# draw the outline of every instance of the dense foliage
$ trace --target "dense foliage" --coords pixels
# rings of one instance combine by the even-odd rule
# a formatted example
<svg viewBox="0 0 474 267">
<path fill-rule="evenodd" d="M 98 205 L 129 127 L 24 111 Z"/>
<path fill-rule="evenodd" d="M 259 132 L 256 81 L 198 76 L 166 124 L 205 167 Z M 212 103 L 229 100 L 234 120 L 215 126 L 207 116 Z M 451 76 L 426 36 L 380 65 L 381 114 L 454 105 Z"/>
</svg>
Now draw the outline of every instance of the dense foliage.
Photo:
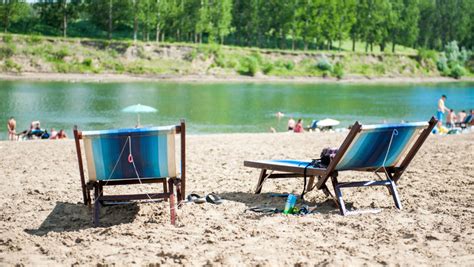
<svg viewBox="0 0 474 267">
<path fill-rule="evenodd" d="M 43 0 L 38 1 L 0 0 L 0 24 L 6 32 L 79 37 L 108 38 L 129 38 L 147 40 L 178 42 L 215 42 L 246 46 L 287 49 L 339 49 L 344 41 L 351 40 L 353 51 L 357 43 L 364 43 L 366 51 L 371 51 L 377 44 L 383 52 L 389 44 L 394 52 L 397 45 L 442 50 L 450 41 L 457 40 L 460 47 L 472 49 L 474 42 L 474 0 Z"/>
</svg>

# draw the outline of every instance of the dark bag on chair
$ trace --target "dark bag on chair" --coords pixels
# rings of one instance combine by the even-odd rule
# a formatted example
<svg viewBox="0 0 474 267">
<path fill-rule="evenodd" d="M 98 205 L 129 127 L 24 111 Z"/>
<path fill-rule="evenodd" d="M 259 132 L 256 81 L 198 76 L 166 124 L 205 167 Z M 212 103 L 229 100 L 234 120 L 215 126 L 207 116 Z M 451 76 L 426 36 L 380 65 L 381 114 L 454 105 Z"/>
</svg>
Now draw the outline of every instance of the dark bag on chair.
<svg viewBox="0 0 474 267">
<path fill-rule="evenodd" d="M 335 156 L 338 151 L 338 148 L 324 148 L 321 153 L 320 155 L 320 159 L 313 159 L 310 163 L 305 166 L 304 173 L 304 186 L 303 191 L 301 195 L 301 199 L 303 199 L 305 193 L 307 181 L 306 183 L 307 176 L 306 173 L 308 167 L 324 168 L 328 167 L 331 161 Z"/>
<path fill-rule="evenodd" d="M 320 156 L 320 165 L 321 167 L 325 167 L 329 166 L 330 162 L 335 156 L 338 151 L 338 148 L 324 148 L 321 153 Z"/>
</svg>

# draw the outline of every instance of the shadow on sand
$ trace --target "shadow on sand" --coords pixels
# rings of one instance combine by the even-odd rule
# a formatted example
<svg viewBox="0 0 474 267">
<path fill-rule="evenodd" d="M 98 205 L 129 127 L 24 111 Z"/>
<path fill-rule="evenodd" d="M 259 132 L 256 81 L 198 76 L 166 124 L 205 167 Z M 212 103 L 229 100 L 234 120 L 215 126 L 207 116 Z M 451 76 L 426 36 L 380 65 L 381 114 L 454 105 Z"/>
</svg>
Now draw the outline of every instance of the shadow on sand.
<svg viewBox="0 0 474 267">
<path fill-rule="evenodd" d="M 279 194 L 274 192 L 257 194 L 246 192 L 224 192 L 219 195 L 224 199 L 230 201 L 240 202 L 244 204 L 249 208 L 254 207 L 263 207 L 276 208 L 282 210 L 284 209 L 287 198 L 286 196 L 274 196 Z M 316 207 L 315 214 L 339 214 L 339 210 L 332 199 L 328 198 L 323 201 L 302 201 L 298 198 L 297 205 L 299 208 L 302 204 L 306 204 L 310 207 Z M 346 203 L 346 207 L 352 208 L 352 203 Z"/>
<path fill-rule="evenodd" d="M 65 232 L 81 230 L 82 229 L 93 228 L 92 219 L 92 208 L 86 206 L 81 203 L 79 204 L 63 202 L 57 202 L 55 207 L 42 223 L 38 229 L 25 229 L 25 232 L 34 235 L 42 236 L 50 232 Z M 139 210 L 138 204 L 133 202 L 125 204 L 108 206 L 102 208 L 101 211 L 100 226 L 105 227 L 120 224 L 133 222 Z"/>
</svg>

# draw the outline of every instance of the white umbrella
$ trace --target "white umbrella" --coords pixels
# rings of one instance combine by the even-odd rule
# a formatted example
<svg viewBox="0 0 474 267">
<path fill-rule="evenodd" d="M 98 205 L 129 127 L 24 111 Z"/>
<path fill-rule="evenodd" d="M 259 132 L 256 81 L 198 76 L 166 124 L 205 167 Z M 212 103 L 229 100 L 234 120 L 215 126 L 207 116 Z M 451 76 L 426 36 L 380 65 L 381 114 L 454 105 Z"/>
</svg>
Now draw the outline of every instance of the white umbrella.
<svg viewBox="0 0 474 267">
<path fill-rule="evenodd" d="M 138 104 L 134 105 L 132 105 L 122 109 L 122 112 L 131 113 L 136 113 L 137 115 L 137 126 L 141 125 L 140 124 L 140 113 L 148 113 L 157 112 L 158 110 L 152 107 L 144 105 Z"/>
<path fill-rule="evenodd" d="M 328 118 L 321 120 L 316 123 L 316 126 L 321 127 L 330 127 L 339 125 L 340 123 L 339 121 Z"/>
</svg>

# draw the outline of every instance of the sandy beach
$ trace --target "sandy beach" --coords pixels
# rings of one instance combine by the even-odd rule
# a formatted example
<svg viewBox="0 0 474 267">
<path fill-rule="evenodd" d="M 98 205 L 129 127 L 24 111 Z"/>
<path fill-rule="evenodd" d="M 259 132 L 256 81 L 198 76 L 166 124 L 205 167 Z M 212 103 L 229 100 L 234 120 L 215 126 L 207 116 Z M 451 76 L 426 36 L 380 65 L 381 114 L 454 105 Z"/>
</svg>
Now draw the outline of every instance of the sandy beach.
<svg viewBox="0 0 474 267">
<path fill-rule="evenodd" d="M 23 81 L 40 81 L 49 82 L 53 81 L 76 82 L 92 82 L 96 83 L 107 82 L 181 82 L 204 83 L 227 83 L 231 82 L 236 83 L 248 82 L 253 83 L 347 83 L 351 84 L 394 83 L 398 84 L 403 83 L 430 83 L 453 82 L 474 82 L 474 77 L 464 77 L 460 79 L 455 79 L 448 77 L 373 77 L 349 75 L 341 79 L 333 78 L 329 77 L 325 78 L 321 77 L 284 77 L 266 76 L 262 75 L 254 77 L 235 75 L 226 76 L 224 75 L 145 75 L 111 74 L 54 73 L 23 72 L 19 74 L 11 73 L 0 73 L 0 80 Z"/>
<path fill-rule="evenodd" d="M 279 158 L 308 159 L 317 157 L 323 147 L 339 145 L 345 137 L 344 133 L 315 133 L 295 134 L 281 133 L 277 134 L 233 134 L 188 136 L 187 194 L 193 192 L 203 195 L 214 191 L 226 200 L 222 205 L 188 203 L 179 208 L 177 227 L 170 225 L 168 203 L 145 203 L 106 207 L 102 209 L 100 228 L 92 228 L 89 208 L 81 204 L 82 199 L 74 144 L 73 140 L 16 142 L 0 142 L 0 189 L 3 196 L 0 200 L 0 266 L 71 265 L 149 265 L 275 266 L 293 265 L 298 266 L 326 265 L 335 266 L 382 265 L 421 265 L 472 266 L 474 262 L 474 133 L 451 136 L 430 136 L 400 181 L 399 191 L 404 209 L 400 211 L 394 208 L 392 200 L 385 189 L 375 188 L 345 190 L 345 198 L 349 206 L 358 209 L 373 207 L 383 209 L 382 213 L 342 217 L 330 201 L 320 191 L 312 191 L 305 196 L 309 206 L 317 206 L 318 213 L 304 216 L 276 214 L 266 215 L 244 211 L 250 207 L 260 205 L 283 208 L 286 198 L 271 197 L 269 193 L 301 192 L 303 179 L 284 179 L 265 183 L 261 196 L 253 194 L 259 171 L 242 166 L 245 159 L 275 159 Z M 154 186 L 135 186 L 111 189 L 105 192 L 143 192 Z M 368 174 L 349 172 L 340 175 L 340 179 L 369 178 Z"/>
</svg>

